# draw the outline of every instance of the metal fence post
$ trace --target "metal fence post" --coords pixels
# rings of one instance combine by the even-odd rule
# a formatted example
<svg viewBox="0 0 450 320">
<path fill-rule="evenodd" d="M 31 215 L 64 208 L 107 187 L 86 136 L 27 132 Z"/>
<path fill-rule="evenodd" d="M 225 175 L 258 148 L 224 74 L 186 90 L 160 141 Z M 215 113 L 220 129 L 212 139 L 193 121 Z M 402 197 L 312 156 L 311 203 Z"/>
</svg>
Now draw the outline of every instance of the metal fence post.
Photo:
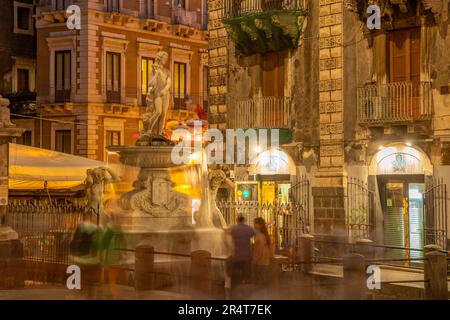
<svg viewBox="0 0 450 320">
<path fill-rule="evenodd" d="M 357 254 L 351 254 L 343 258 L 343 267 L 344 275 L 343 279 L 344 297 L 345 300 L 361 300 L 365 299 L 366 285 L 366 274 L 365 259 L 363 255 Z"/>
<path fill-rule="evenodd" d="M 449 297 L 448 292 L 447 265 L 447 257 L 446 253 L 438 249 L 439 247 L 432 245 L 425 247 L 425 255 L 426 259 L 424 265 L 425 295 L 425 299 L 430 300 L 448 300 Z"/>
<path fill-rule="evenodd" d="M 191 253 L 191 264 L 190 271 L 191 283 L 191 287 L 194 292 L 202 293 L 209 296 L 212 290 L 211 281 L 211 253 L 207 251 L 202 250 L 198 250 Z"/>
<path fill-rule="evenodd" d="M 146 244 L 141 244 L 136 247 L 135 254 L 135 290 L 139 291 L 148 290 L 152 290 L 153 284 L 153 278 L 154 256 L 154 247 Z"/>
</svg>

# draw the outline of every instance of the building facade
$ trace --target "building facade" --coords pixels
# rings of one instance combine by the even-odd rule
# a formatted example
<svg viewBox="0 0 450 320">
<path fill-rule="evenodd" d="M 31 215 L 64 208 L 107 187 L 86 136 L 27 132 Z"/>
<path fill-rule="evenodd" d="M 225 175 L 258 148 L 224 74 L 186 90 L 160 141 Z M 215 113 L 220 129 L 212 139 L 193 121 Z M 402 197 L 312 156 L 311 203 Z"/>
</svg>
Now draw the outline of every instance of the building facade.
<svg viewBox="0 0 450 320">
<path fill-rule="evenodd" d="M 89 0 L 57 1 L 42 1 L 36 13 L 37 53 L 37 72 L 36 87 L 39 116 L 31 119 L 17 120 L 18 124 L 31 132 L 33 146 L 40 147 L 100 160 L 108 161 L 107 146 L 114 145 L 133 144 L 138 137 L 141 129 L 141 116 L 144 110 L 148 79 L 157 51 L 166 51 L 170 57 L 169 66 L 173 78 L 172 106 L 168 118 L 175 121 L 196 118 L 199 110 L 207 108 L 206 90 L 207 68 L 206 2 L 199 0 L 163 2 L 159 1 Z M 80 26 L 71 28 L 67 21 L 70 16 L 66 11 L 70 5 L 79 6 L 81 15 Z"/>
<path fill-rule="evenodd" d="M 431 1 L 305 0 L 291 1 L 209 0 L 209 40 L 210 96 L 209 121 L 211 127 L 222 129 L 255 128 L 280 129 L 281 148 L 271 154 L 261 154 L 261 164 L 232 167 L 237 185 L 237 196 L 246 195 L 248 199 L 266 202 L 294 200 L 296 186 L 308 188 L 306 219 L 311 230 L 316 236 L 353 242 L 363 238 L 387 245 L 405 248 L 421 248 L 425 244 L 436 243 L 443 247 L 447 245 L 449 223 L 446 187 L 450 182 L 448 153 L 449 71 L 448 0 Z M 280 163 L 268 168 L 263 163 Z"/>
<path fill-rule="evenodd" d="M 13 119 L 16 118 L 15 114 L 26 114 L 30 116 L 36 115 L 36 47 L 36 34 L 34 14 L 35 14 L 36 1 L 30 0 L 23 0 L 19 1 L 7 0 L 0 3 L 0 28 L 2 32 L 0 35 L 0 94 L 9 99 L 11 103 L 10 107 Z M 16 139 L 22 143 L 31 143 L 29 134 L 27 132 L 23 137 Z"/>
</svg>

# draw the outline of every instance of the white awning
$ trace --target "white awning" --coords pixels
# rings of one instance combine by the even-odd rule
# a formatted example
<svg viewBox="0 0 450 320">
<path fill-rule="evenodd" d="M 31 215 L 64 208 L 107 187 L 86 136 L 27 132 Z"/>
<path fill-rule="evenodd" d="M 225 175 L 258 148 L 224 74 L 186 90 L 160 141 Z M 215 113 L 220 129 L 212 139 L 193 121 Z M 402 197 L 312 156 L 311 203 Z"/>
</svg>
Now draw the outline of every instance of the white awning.
<svg viewBox="0 0 450 320">
<path fill-rule="evenodd" d="M 47 182 L 47 189 L 68 189 L 80 186 L 84 182 L 86 175 L 86 171 L 91 168 L 105 166 L 105 163 L 98 161 L 45 149 L 36 148 L 17 144 L 9 144 L 9 188 L 17 190 L 33 190 L 44 189 Z"/>
</svg>

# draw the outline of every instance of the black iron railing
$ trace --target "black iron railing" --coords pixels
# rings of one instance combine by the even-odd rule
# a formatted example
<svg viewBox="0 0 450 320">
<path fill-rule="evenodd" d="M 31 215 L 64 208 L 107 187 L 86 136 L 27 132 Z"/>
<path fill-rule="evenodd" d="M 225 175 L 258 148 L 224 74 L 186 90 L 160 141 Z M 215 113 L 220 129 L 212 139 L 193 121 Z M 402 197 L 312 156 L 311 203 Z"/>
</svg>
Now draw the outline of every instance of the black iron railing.
<svg viewBox="0 0 450 320">
<path fill-rule="evenodd" d="M 97 217 L 82 206 L 71 204 L 42 203 L 24 201 L 24 202 L 9 203 L 6 218 L 6 224 L 12 227 L 19 235 L 19 237 L 24 246 L 24 258 L 27 260 L 66 264 L 71 262 L 70 253 L 70 244 L 73 233 L 79 223 L 84 221 L 97 222 Z"/>
</svg>

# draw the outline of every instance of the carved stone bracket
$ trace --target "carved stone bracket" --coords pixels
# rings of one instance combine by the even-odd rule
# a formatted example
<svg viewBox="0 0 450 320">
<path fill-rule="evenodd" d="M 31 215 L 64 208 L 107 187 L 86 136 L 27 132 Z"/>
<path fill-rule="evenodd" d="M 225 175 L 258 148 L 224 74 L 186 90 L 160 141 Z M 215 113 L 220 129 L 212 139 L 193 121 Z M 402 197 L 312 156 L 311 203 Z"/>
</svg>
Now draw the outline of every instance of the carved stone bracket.
<svg viewBox="0 0 450 320">
<path fill-rule="evenodd" d="M 301 10 L 286 11 L 272 10 L 254 13 L 247 15 L 224 19 L 223 23 L 230 38 L 235 42 L 238 49 L 245 54 L 264 53 L 272 51 L 281 51 L 290 48 L 297 48 L 305 18 L 306 13 Z"/>
</svg>

